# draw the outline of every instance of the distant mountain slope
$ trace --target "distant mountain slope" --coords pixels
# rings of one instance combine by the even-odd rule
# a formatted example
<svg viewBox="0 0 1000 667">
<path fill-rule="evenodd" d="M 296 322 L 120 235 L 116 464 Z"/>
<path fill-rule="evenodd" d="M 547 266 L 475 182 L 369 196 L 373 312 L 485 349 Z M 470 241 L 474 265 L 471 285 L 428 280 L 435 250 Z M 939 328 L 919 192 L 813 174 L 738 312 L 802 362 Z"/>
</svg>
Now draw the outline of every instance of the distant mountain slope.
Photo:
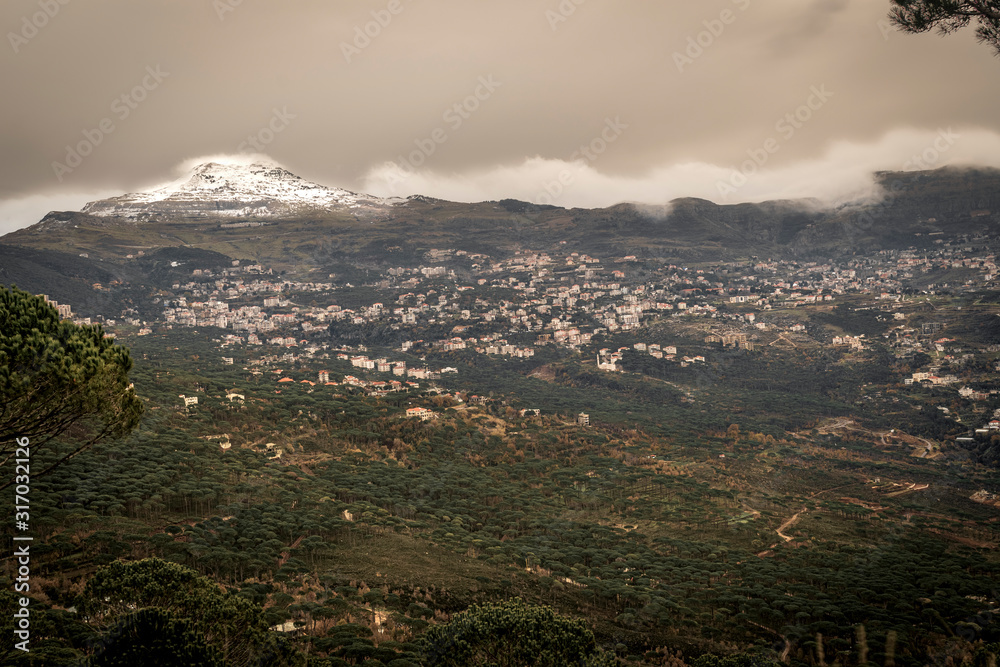
<svg viewBox="0 0 1000 667">
<path fill-rule="evenodd" d="M 133 280 L 143 280 L 141 275 L 114 263 L 100 262 L 75 255 L 43 249 L 37 249 L 0 244 L 0 284 L 12 285 L 35 294 L 44 294 L 61 303 L 72 304 L 76 313 L 86 316 L 121 310 L 120 290 L 116 290 L 118 296 L 114 296 L 106 289 L 113 284 L 117 286 Z M 102 289 L 94 289 L 94 285 L 100 285 Z"/>
<path fill-rule="evenodd" d="M 316 276 L 343 272 L 350 266 L 376 269 L 422 258 L 428 250 L 452 248 L 501 257 L 520 249 L 547 251 L 565 246 L 600 257 L 621 256 L 689 262 L 752 257 L 819 259 L 881 249 L 932 248 L 937 241 L 997 234 L 1000 220 L 1000 170 L 942 169 L 930 172 L 882 173 L 875 176 L 886 196 L 878 200 L 827 208 L 810 199 L 722 205 L 699 199 L 678 199 L 663 207 L 621 204 L 601 209 L 567 209 L 508 200 L 461 204 L 417 195 L 404 200 L 383 200 L 307 183 L 283 169 L 259 165 L 237 168 L 203 164 L 188 180 L 153 193 L 125 196 L 88 204 L 83 212 L 50 213 L 38 224 L 2 237 L 5 243 L 91 256 L 117 262 L 169 248 L 194 248 L 263 264 L 291 275 Z"/>
</svg>

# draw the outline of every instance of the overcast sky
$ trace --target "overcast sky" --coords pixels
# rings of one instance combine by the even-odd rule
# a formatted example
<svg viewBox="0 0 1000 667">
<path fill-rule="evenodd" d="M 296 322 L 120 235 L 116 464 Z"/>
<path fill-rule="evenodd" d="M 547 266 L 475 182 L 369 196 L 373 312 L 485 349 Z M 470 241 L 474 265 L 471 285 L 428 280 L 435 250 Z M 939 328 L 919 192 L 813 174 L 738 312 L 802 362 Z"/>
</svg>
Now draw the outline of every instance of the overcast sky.
<svg viewBox="0 0 1000 667">
<path fill-rule="evenodd" d="M 3 0 L 0 21 L 6 35 L 0 56 L 4 100 L 0 108 L 0 233 L 32 224 L 50 209 L 77 209 L 88 200 L 142 189 L 177 178 L 180 167 L 211 155 L 237 156 L 260 152 L 310 181 L 383 195 L 421 194 L 466 201 L 511 197 L 566 206 L 600 206 L 628 200 L 659 204 L 684 195 L 725 202 L 799 196 L 848 199 L 866 191 L 872 171 L 963 164 L 1000 165 L 1000 61 L 968 31 L 946 37 L 897 33 L 885 22 L 888 0 L 308 0 Z"/>
</svg>

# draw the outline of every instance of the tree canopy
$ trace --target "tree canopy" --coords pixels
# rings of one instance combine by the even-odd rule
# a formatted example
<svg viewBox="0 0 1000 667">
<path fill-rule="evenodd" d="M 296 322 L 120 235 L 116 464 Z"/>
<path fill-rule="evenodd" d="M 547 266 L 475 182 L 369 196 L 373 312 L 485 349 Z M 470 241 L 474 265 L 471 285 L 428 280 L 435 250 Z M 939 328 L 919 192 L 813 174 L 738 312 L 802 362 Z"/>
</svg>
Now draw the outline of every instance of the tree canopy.
<svg viewBox="0 0 1000 667">
<path fill-rule="evenodd" d="M 186 667 L 192 665 L 200 665 L 204 667 L 222 667 L 223 663 L 215 650 L 193 629 L 191 621 L 176 618 L 170 613 L 158 608 L 145 608 L 124 617 L 106 633 L 110 639 L 99 643 L 96 653 L 86 663 L 87 667 L 128 667 L 141 664 L 150 667 Z"/>
<path fill-rule="evenodd" d="M 976 34 L 979 41 L 988 45 L 1000 56 L 1000 0 L 891 0 L 890 20 L 903 31 L 913 33 L 921 33 L 936 28 L 943 34 L 949 34 L 966 27 L 975 20 L 977 25 Z"/>
<path fill-rule="evenodd" d="M 593 632 L 583 622 L 558 615 L 551 608 L 528 604 L 518 598 L 508 602 L 475 606 L 457 615 L 448 623 L 432 627 L 422 638 L 428 665 L 455 666 L 495 665 L 506 666 L 546 665 L 556 667 L 563 665 L 612 665 L 618 663 L 614 658 L 599 651 Z"/>
<path fill-rule="evenodd" d="M 111 623 L 94 664 L 127 664 L 123 662 L 103 662 L 105 653 L 117 657 L 139 654 L 144 650 L 177 650 L 180 657 L 193 653 L 217 654 L 228 665 L 269 664 L 286 664 L 279 646 L 272 645 L 262 609 L 245 598 L 226 593 L 218 584 L 188 568 L 156 557 L 132 562 L 117 561 L 99 570 L 87 583 L 80 605 L 88 621 L 99 626 Z"/>
<path fill-rule="evenodd" d="M 127 378 L 132 365 L 129 351 L 105 336 L 100 325 L 80 326 L 60 318 L 56 310 L 42 298 L 17 289 L 0 288 L 0 453 L 5 461 L 14 455 L 18 438 L 28 438 L 33 453 L 54 438 L 65 435 L 76 444 L 60 461 L 104 439 L 126 435 L 138 425 L 144 407 Z"/>
</svg>

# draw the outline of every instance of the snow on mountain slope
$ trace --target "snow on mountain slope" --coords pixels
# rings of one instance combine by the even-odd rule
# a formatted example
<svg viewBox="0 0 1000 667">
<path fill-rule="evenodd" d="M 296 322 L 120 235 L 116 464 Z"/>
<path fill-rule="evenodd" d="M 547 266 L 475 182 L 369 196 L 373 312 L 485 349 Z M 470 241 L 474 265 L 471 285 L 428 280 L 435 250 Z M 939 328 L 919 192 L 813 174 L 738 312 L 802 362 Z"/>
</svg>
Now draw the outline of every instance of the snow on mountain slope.
<svg viewBox="0 0 1000 667">
<path fill-rule="evenodd" d="M 195 167 L 190 174 L 171 184 L 149 192 L 129 194 L 87 203 L 81 211 L 90 215 L 141 220 L 164 217 L 186 218 L 197 217 L 278 217 L 315 209 L 346 211 L 362 215 L 379 213 L 392 206 L 397 200 L 389 200 L 320 185 L 304 180 L 279 166 L 260 162 L 245 164 L 228 164 L 209 162 Z"/>
</svg>

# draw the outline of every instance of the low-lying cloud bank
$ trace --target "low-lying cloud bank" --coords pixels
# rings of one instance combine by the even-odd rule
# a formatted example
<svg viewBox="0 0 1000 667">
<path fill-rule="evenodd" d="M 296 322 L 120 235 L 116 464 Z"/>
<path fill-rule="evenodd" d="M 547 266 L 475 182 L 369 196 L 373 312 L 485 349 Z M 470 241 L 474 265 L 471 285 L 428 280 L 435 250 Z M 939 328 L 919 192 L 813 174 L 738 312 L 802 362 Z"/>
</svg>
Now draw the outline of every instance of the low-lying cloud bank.
<svg viewBox="0 0 1000 667">
<path fill-rule="evenodd" d="M 441 173 L 429 168 L 415 168 L 410 164 L 386 163 L 369 171 L 358 184 L 323 183 L 387 197 L 400 197 L 418 194 L 453 201 L 474 202 L 507 198 L 566 207 L 594 208 L 629 202 L 659 206 L 681 197 L 697 197 L 724 204 L 782 199 L 814 199 L 823 206 L 877 200 L 880 196 L 872 175 L 879 171 L 922 171 L 947 166 L 974 166 L 1000 168 L 1000 134 L 976 128 L 942 127 L 936 130 L 897 129 L 870 143 L 832 142 L 821 157 L 792 163 L 782 162 L 781 145 L 778 140 L 745 149 L 743 163 L 723 166 L 697 162 L 667 164 L 638 175 L 616 175 L 600 171 L 600 155 L 589 155 L 574 161 L 533 157 L 514 165 L 503 165 L 457 174 Z M 124 193 L 116 191 L 93 191 L 73 193 L 40 194 L 0 202 L 0 235 L 34 224 L 51 210 L 77 210 L 90 201 Z M 198 164 L 210 161 L 241 163 L 272 160 L 265 155 L 208 155 L 185 160 L 171 176 L 143 190 L 168 184 Z M 284 165 L 294 173 L 295 165 Z"/>
<path fill-rule="evenodd" d="M 612 175 L 599 170 L 599 157 L 592 161 L 582 158 L 574 162 L 536 157 L 525 159 L 522 163 L 495 167 L 462 174 L 446 174 L 398 163 L 387 163 L 371 170 L 364 179 L 362 190 L 379 196 L 404 196 L 420 194 L 448 200 L 473 202 L 508 198 L 567 207 L 604 207 L 627 201 L 658 205 L 680 197 L 697 197 L 723 204 L 797 198 L 813 198 L 830 205 L 879 197 L 872 178 L 876 171 L 915 171 L 964 165 L 1000 168 L 1000 134 L 971 128 L 943 127 L 934 131 L 903 129 L 892 131 L 873 143 L 833 142 L 820 158 L 792 163 L 781 162 L 781 142 L 775 141 L 746 149 L 743 163 L 724 166 L 701 163 L 668 164 L 637 176 Z"/>
</svg>

